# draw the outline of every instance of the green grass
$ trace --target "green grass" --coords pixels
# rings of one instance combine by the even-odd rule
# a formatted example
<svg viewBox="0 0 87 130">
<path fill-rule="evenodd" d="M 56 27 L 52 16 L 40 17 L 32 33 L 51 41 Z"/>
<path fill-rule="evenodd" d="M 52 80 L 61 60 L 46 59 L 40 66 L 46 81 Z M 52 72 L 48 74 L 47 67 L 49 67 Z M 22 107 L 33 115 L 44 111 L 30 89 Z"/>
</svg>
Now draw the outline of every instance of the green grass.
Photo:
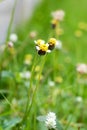
<svg viewBox="0 0 87 130">
<path fill-rule="evenodd" d="M 29 33 L 33 30 L 37 31 L 38 35 L 37 35 L 36 39 L 43 39 L 47 41 L 52 30 L 50 23 L 51 19 L 51 12 L 59 9 L 63 9 L 66 15 L 64 20 L 61 24 L 61 26 L 64 30 L 64 34 L 58 38 L 63 42 L 63 47 L 62 51 L 54 51 L 46 56 L 46 61 L 42 71 L 43 78 L 40 82 L 34 78 L 39 74 L 40 76 L 40 72 L 33 72 L 32 85 L 29 96 L 31 97 L 33 92 L 36 85 L 37 84 L 39 88 L 38 89 L 33 102 L 31 110 L 27 115 L 28 119 L 26 117 L 24 122 L 20 125 L 26 125 L 21 128 L 23 130 L 46 130 L 44 123 L 41 123 L 36 120 L 37 116 L 46 114 L 48 111 L 52 111 L 56 113 L 58 119 L 61 123 L 64 129 L 64 130 L 87 130 L 87 84 L 85 83 L 82 84 L 77 81 L 79 79 L 87 79 L 87 75 L 81 75 L 83 76 L 78 75 L 76 71 L 76 67 L 77 63 L 87 63 L 87 42 L 87 31 L 81 30 L 84 34 L 80 37 L 78 39 L 75 35 L 75 30 L 79 30 L 78 25 L 81 21 L 87 23 L 87 17 L 86 13 L 87 9 L 87 0 L 49 0 L 43 0 L 41 4 L 37 6 L 31 19 L 26 22 L 21 24 L 20 26 L 15 29 L 15 31 L 18 35 L 19 39 L 19 45 L 15 45 L 16 50 L 18 53 L 16 57 L 12 57 L 9 61 L 10 54 L 5 55 L 4 59 L 7 59 L 6 65 L 3 61 L 2 64 L 1 71 L 5 71 L 0 81 L 0 87 L 7 93 L 3 95 L 2 91 L 0 97 L 5 99 L 0 101 L 1 107 L 0 117 L 1 123 L 0 121 L 1 130 L 16 130 L 20 129 L 18 122 L 20 122 L 24 115 L 27 101 L 29 88 L 25 87 L 25 79 L 20 79 L 19 72 L 26 70 L 31 71 L 36 53 L 34 41 L 33 39 L 29 38 Z M 32 64 L 28 67 L 23 64 L 24 60 L 24 56 L 28 53 L 32 54 L 33 57 Z M 55 86 L 51 88 L 48 84 L 49 79 L 50 80 L 54 81 L 55 77 L 61 77 L 64 81 L 61 83 L 55 82 Z M 41 67 L 43 62 L 43 57 L 38 56 L 35 63 Z M 81 96 L 83 100 L 81 103 L 76 103 L 76 96 Z M 82 127 L 79 129 L 78 124 L 81 123 Z M 12 99 L 16 98 L 16 102 Z M 6 123 L 7 120 L 7 125 Z"/>
</svg>

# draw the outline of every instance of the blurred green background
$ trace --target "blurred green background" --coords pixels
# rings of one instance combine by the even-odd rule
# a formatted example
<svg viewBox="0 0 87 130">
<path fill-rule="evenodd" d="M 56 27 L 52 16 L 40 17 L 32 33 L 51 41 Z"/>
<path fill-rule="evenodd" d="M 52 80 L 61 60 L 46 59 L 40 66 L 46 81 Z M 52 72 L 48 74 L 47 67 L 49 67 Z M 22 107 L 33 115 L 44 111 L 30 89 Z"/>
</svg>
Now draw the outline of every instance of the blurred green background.
<svg viewBox="0 0 87 130">
<path fill-rule="evenodd" d="M 86 15 L 87 9 L 87 0 L 42 0 L 40 4 L 37 5 L 31 18 L 27 21 L 19 24 L 21 25 L 15 28 L 15 32 L 17 33 L 19 40 L 19 45 L 15 45 L 17 51 L 17 48 L 19 52 L 17 55 L 17 65 L 15 68 L 14 61 L 10 60 L 5 69 L 8 70 L 12 71 L 14 73 L 21 71 L 25 69 L 23 63 L 25 55 L 29 53 L 34 57 L 35 57 L 36 53 L 35 48 L 34 39 L 30 39 L 29 35 L 31 31 L 35 31 L 37 32 L 37 36 L 35 40 L 40 39 L 43 39 L 47 41 L 52 31 L 51 25 L 51 21 L 52 19 L 51 14 L 53 11 L 61 9 L 65 11 L 65 16 L 64 20 L 60 25 L 63 30 L 63 34 L 59 36 L 58 35 L 58 39 L 62 41 L 63 45 L 63 49 L 60 51 L 56 52 L 56 59 L 54 59 L 54 54 L 53 56 L 54 51 L 50 54 L 47 55 L 47 60 L 43 70 L 43 75 L 44 79 L 37 94 L 35 103 L 34 105 L 30 116 L 31 120 L 29 121 L 30 125 L 30 126 L 27 127 L 32 130 L 39 129 L 43 130 L 45 129 L 43 124 L 40 124 L 36 121 L 35 120 L 37 115 L 39 115 L 45 113 L 50 110 L 55 112 L 57 115 L 64 128 L 64 130 L 86 130 L 87 128 L 87 81 L 86 83 L 83 81 L 83 83 L 78 83 L 78 79 L 80 79 L 81 78 L 87 80 L 87 75 L 83 76 L 78 75 L 76 71 L 76 67 L 77 63 L 87 63 L 87 57 L 86 59 L 87 53 L 87 13 Z M 7 89 L 14 92 L 14 94 L 10 95 L 9 100 L 10 100 L 15 97 L 20 103 L 18 104 L 22 104 L 18 109 L 18 111 L 23 111 L 22 105 L 24 104 L 24 99 L 26 99 L 26 92 L 24 84 L 19 83 L 19 80 L 17 76 L 17 78 L 16 85 L 13 84 L 13 90 L 11 84 L 12 83 L 14 82 L 10 80 L 10 82 L 6 80 L 10 79 L 9 78 L 5 80 L 5 83 L 8 82 L 9 86 L 11 86 Z M 62 83 L 55 83 L 55 88 L 51 88 L 48 84 L 48 80 L 54 80 L 54 76 L 53 72 L 55 67 L 54 63 L 55 61 L 58 65 L 56 71 L 56 76 L 60 77 L 64 80 L 63 81 Z M 80 103 L 76 103 L 75 100 L 78 96 L 82 97 L 83 101 Z M 40 67 L 42 57 L 38 56 L 38 64 Z M 81 123 L 83 127 L 79 128 L 78 124 Z M 1 86 L 1 87 L 5 86 L 4 84 L 3 86 L 3 81 L 2 79 Z M 31 66 L 27 69 L 31 71 Z M 8 107 L 4 110 L 8 111 Z M 32 121 L 35 121 L 33 126 Z M 25 40 L 27 36 L 29 39 Z M 16 87 L 17 91 L 15 93 L 15 89 Z M 61 121 L 64 119 L 66 122 Z M 16 130 L 16 127 L 13 129 Z M 1 68 L 4 69 L 4 67 Z"/>
</svg>

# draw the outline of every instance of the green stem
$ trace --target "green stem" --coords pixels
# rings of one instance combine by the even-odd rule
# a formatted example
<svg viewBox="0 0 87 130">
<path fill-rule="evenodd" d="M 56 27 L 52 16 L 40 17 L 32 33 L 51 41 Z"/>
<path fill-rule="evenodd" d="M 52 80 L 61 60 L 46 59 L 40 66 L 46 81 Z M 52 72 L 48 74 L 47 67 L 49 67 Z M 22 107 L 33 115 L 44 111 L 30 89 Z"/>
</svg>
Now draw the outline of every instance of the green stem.
<svg viewBox="0 0 87 130">
<path fill-rule="evenodd" d="M 40 70 L 38 79 L 36 85 L 35 89 L 32 96 L 31 101 L 29 106 L 28 113 L 29 114 L 31 110 L 35 97 L 37 91 L 39 86 L 39 83 L 42 71 L 46 60 L 46 55 L 42 61 L 41 66 L 41 70 Z"/>
<path fill-rule="evenodd" d="M 7 34 L 5 42 L 6 46 L 3 52 L 3 57 L 2 55 L 1 61 L 6 57 L 7 47 L 7 43 L 8 45 L 7 41 L 9 40 L 9 36 L 11 32 L 13 20 L 14 19 L 14 15 L 17 2 L 17 0 L 15 0 L 13 8 L 11 15 L 10 22 L 8 27 Z M 2 68 L 2 64 L 0 62 L 0 64 Z M 6 59 L 5 60 L 6 62 Z M 2 61 L 2 63 L 3 63 L 3 62 Z"/>
<path fill-rule="evenodd" d="M 11 32 L 13 20 L 14 18 L 15 9 L 16 9 L 17 0 L 15 0 L 14 4 L 11 15 L 10 22 L 8 28 L 6 39 L 6 46 L 7 44 L 8 39 L 9 41 L 9 36 Z"/>
<path fill-rule="evenodd" d="M 29 103 L 30 99 L 29 101 L 30 97 L 30 91 L 32 87 L 33 76 L 35 69 L 37 61 L 36 63 L 37 59 L 37 56 L 39 55 L 36 55 L 34 59 L 34 60 L 31 72 L 30 85 L 28 91 L 28 98 L 26 107 L 25 112 L 25 116 L 24 114 L 23 121 L 24 121 L 27 115 L 28 107 L 29 107 Z"/>
</svg>

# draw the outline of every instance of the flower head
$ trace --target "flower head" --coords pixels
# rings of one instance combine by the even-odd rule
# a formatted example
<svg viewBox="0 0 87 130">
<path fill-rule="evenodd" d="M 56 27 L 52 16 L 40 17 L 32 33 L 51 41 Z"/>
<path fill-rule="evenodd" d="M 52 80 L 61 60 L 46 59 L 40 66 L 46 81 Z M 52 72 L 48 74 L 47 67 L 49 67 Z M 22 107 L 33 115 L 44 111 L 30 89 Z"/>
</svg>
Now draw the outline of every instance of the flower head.
<svg viewBox="0 0 87 130">
<path fill-rule="evenodd" d="M 54 49 L 57 42 L 55 38 L 50 38 L 48 42 L 49 46 L 49 48 L 48 46 L 49 50 L 53 50 Z"/>
<path fill-rule="evenodd" d="M 37 50 L 39 55 L 45 55 L 47 53 L 45 52 L 50 52 L 50 50 L 48 48 L 49 45 L 44 43 L 46 42 L 45 41 L 40 39 L 36 41 L 35 42 L 36 46 L 36 50 Z"/>
<path fill-rule="evenodd" d="M 55 86 L 55 82 L 50 80 L 48 83 L 49 86 L 51 87 Z"/>
<path fill-rule="evenodd" d="M 83 99 L 81 98 L 83 97 L 79 96 L 75 98 L 75 101 L 79 103 L 81 103 Z"/>
<path fill-rule="evenodd" d="M 87 74 L 87 65 L 83 63 L 82 64 L 78 64 L 76 68 L 77 72 L 79 72 L 81 74 Z"/>
<path fill-rule="evenodd" d="M 43 55 L 47 53 L 46 52 L 48 51 L 48 44 L 42 44 L 36 49 L 38 49 L 38 53 L 39 55 Z"/>
<path fill-rule="evenodd" d="M 13 42 L 17 42 L 18 38 L 17 34 L 13 33 L 12 33 L 9 38 L 9 40 Z"/>
<path fill-rule="evenodd" d="M 56 116 L 54 112 L 49 112 L 46 117 L 45 123 L 47 127 L 49 130 L 57 128 L 56 127 Z"/>
<path fill-rule="evenodd" d="M 28 71 L 24 71 L 26 72 L 21 72 L 20 75 L 21 78 L 26 79 L 30 79 L 31 73 Z"/>
<path fill-rule="evenodd" d="M 37 46 L 41 46 L 40 45 L 45 43 L 45 41 L 41 39 L 36 40 L 38 41 L 34 41 Z"/>
<path fill-rule="evenodd" d="M 45 41 L 41 39 L 40 39 L 36 41 L 35 42 L 36 46 L 36 50 L 37 50 L 39 55 L 45 55 L 48 51 L 48 53 L 52 52 L 50 51 L 54 49 L 57 42 L 55 38 L 50 38 L 48 41 L 48 43 L 45 43 Z"/>
<path fill-rule="evenodd" d="M 62 21 L 64 19 L 65 13 L 63 10 L 58 10 L 53 12 L 52 11 L 52 15 L 53 19 L 60 21 Z"/>
</svg>

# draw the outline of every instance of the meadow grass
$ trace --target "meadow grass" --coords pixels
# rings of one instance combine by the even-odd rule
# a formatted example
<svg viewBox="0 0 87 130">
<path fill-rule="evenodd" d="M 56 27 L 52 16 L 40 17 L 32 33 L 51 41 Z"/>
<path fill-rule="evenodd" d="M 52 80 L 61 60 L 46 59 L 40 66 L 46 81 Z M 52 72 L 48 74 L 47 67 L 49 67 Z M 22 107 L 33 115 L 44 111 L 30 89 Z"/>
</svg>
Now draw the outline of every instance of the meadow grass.
<svg viewBox="0 0 87 130">
<path fill-rule="evenodd" d="M 87 63 L 86 57 L 87 45 L 86 40 L 87 42 L 87 36 L 86 38 L 87 30 L 87 20 L 86 11 L 87 11 L 86 7 L 87 1 L 85 0 L 55 0 L 44 0 L 36 7 L 34 12 L 31 18 L 27 22 L 19 24 L 21 25 L 14 30 L 18 36 L 18 40 L 15 46 L 15 50 L 9 50 L 11 49 L 6 50 L 5 54 L 2 58 L 0 72 L 1 70 L 1 74 L 0 87 L 1 87 L 0 94 L 1 92 L 0 99 L 1 99 L 0 104 L 1 108 L 0 109 L 0 130 L 19 130 L 17 129 L 25 130 L 36 130 L 40 129 L 43 130 L 47 129 L 44 123 L 37 120 L 38 115 L 46 115 L 49 111 L 53 111 L 57 115 L 57 119 L 63 127 L 64 130 L 87 130 L 87 110 L 86 112 L 87 106 L 87 75 L 81 75 L 77 73 L 76 68 L 77 63 Z M 34 40 L 40 39 L 44 39 L 46 42 L 49 38 L 54 36 L 54 32 L 51 27 L 51 19 L 52 21 L 51 12 L 56 10 L 61 9 L 65 11 L 65 16 L 64 21 L 60 23 L 60 27 L 62 28 L 64 33 L 59 36 L 56 35 L 55 37 L 62 41 L 62 46 L 63 46 L 61 50 L 54 50 L 50 53 L 45 56 L 38 56 L 35 47 Z M 24 64 L 25 55 L 29 53 L 32 58 L 29 59 L 31 64 L 27 65 Z M 25 72 L 28 71 L 31 73 L 31 77 L 27 79 L 26 77 L 21 77 L 20 74 L 21 72 Z M 38 35 L 34 38 L 30 38 L 30 31 L 36 31 Z M 82 100 L 80 101 L 76 100 L 79 96 Z M 10 32 L 8 31 L 7 39 L 8 39 Z M 86 25 L 83 29 L 81 24 Z M 55 83 L 51 86 L 50 82 Z M 9 29 L 11 30 L 11 23 Z M 61 128 L 57 129 L 61 130 Z"/>
</svg>

